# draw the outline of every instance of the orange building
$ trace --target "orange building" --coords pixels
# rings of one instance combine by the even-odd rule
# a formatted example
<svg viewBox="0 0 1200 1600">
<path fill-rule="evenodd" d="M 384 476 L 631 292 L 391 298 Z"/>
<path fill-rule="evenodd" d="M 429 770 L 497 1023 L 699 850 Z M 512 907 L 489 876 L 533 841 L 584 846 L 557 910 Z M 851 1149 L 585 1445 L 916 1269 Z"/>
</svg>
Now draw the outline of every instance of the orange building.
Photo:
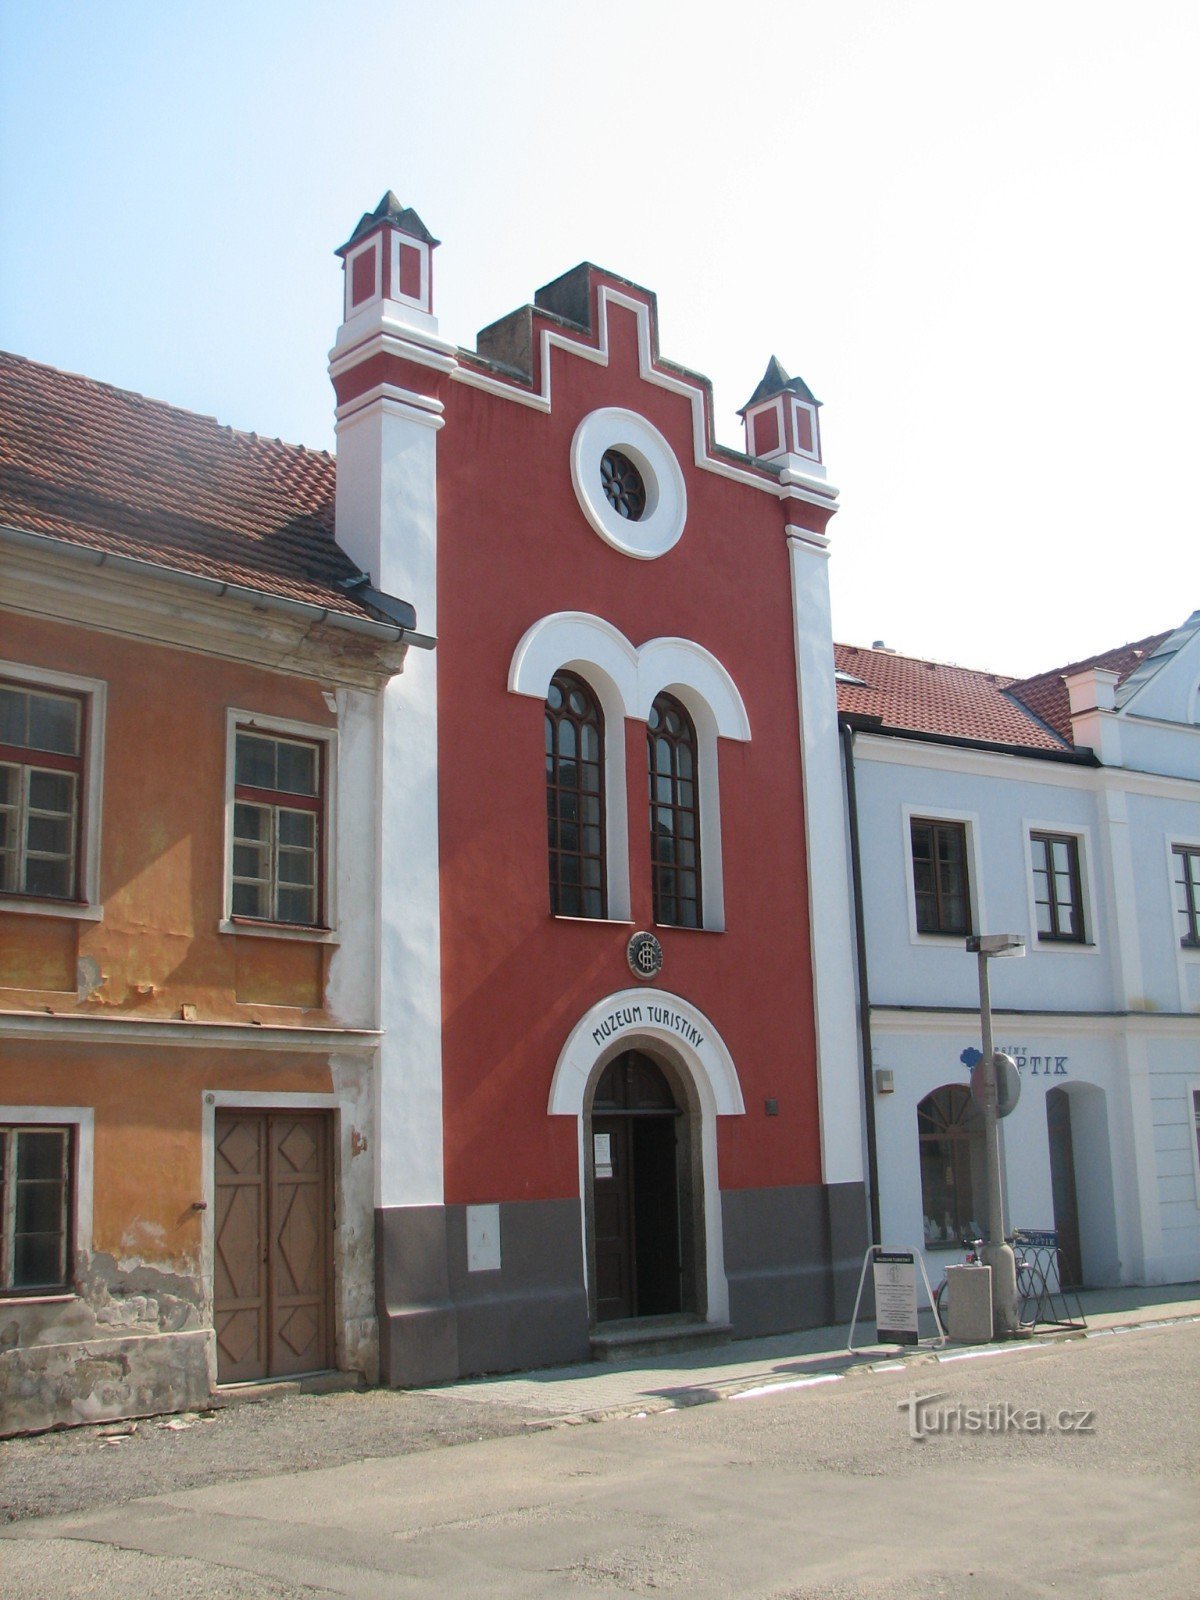
<svg viewBox="0 0 1200 1600">
<path fill-rule="evenodd" d="M 378 1365 L 374 1288 L 374 1065 L 378 1039 L 378 945 L 372 894 L 376 863 L 377 726 L 383 699 L 416 636 L 411 607 L 371 590 L 332 540 L 333 460 L 10 356 L 0 359 L 0 1432 L 177 1409 L 204 1402 L 214 1383 L 337 1367 L 375 1377 Z"/>
</svg>

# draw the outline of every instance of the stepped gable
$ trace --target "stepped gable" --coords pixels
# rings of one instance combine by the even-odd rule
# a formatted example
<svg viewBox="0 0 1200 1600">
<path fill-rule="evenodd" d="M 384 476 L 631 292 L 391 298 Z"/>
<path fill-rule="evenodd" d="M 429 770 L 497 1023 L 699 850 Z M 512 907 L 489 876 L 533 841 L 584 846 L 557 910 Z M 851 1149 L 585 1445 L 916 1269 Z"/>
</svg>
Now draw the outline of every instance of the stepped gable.
<svg viewBox="0 0 1200 1600">
<path fill-rule="evenodd" d="M 336 585 L 358 571 L 334 540 L 335 462 L 330 455 L 241 432 L 207 417 L 0 351 L 0 521 L 9 527 L 350 615 L 373 615 Z"/>
<path fill-rule="evenodd" d="M 1131 643 L 1124 644 L 1093 656 L 1025 679 L 1012 681 L 1010 692 L 1039 718 L 1058 732 L 1069 742 L 1071 738 L 1071 720 L 1066 678 L 1087 669 L 1098 667 L 1118 673 L 1118 685 L 1123 682 L 1147 660 L 1171 636 L 1169 630 Z"/>
<path fill-rule="evenodd" d="M 835 664 L 840 676 L 837 686 L 839 710 L 843 715 L 878 718 L 882 729 L 1062 752 L 1066 743 L 1011 697 L 1012 678 L 901 655 L 884 650 L 834 644 Z"/>
</svg>

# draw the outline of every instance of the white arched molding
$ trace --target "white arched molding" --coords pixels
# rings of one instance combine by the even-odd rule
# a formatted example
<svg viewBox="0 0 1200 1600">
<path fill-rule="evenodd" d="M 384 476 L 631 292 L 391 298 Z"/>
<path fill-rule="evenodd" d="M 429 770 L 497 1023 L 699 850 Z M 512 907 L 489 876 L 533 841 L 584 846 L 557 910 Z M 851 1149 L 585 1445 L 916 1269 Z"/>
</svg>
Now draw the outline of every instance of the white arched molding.
<svg viewBox="0 0 1200 1600">
<path fill-rule="evenodd" d="M 621 633 L 602 619 L 583 613 L 568 612 L 549 615 L 531 627 L 520 640 L 510 666 L 508 690 L 545 701 L 553 675 L 562 670 L 572 671 L 588 683 L 599 700 L 605 724 L 604 756 L 607 898 L 609 920 L 628 921 L 631 914 L 628 843 L 629 837 L 625 753 L 625 718 L 634 714 L 637 685 L 637 653 Z"/>
<path fill-rule="evenodd" d="M 698 745 L 699 811 L 701 864 L 702 920 L 705 929 L 722 932 L 725 926 L 718 744 L 719 736 L 748 742 L 751 733 L 744 703 L 730 675 L 713 654 L 686 639 L 664 637 L 648 641 L 638 652 L 638 699 L 636 715 L 646 720 L 657 696 L 664 691 L 673 695 L 686 707 L 694 723 Z"/>
<path fill-rule="evenodd" d="M 702 909 L 704 928 L 717 931 L 724 929 L 718 738 L 750 740 L 750 725 L 742 698 L 729 673 L 713 654 L 690 640 L 667 637 L 653 639 L 636 649 L 617 628 L 597 616 L 565 611 L 544 617 L 525 632 L 515 651 L 509 673 L 509 689 L 544 701 L 556 671 L 573 670 L 590 684 L 601 703 L 607 728 L 622 728 L 625 716 L 646 722 L 656 697 L 665 690 L 680 699 L 693 719 L 698 739 Z M 624 740 L 608 737 L 605 744 L 609 913 L 615 920 L 627 920 L 630 914 L 627 795 Z"/>
<path fill-rule="evenodd" d="M 589 1009 L 574 1026 L 559 1056 L 552 1079 L 548 1107 L 549 1115 L 575 1116 L 577 1123 L 578 1167 L 585 1270 L 589 1258 L 584 1199 L 587 1176 L 585 1139 L 587 1130 L 588 1090 L 601 1068 L 625 1050 L 649 1044 L 662 1046 L 692 1081 L 701 1111 L 701 1147 L 709 1321 L 722 1323 L 728 1320 L 728 1287 L 724 1266 L 722 1213 L 717 1161 L 716 1116 L 745 1114 L 744 1102 L 732 1056 L 713 1024 L 699 1009 L 679 996 L 654 988 L 641 987 L 612 993 Z"/>
</svg>

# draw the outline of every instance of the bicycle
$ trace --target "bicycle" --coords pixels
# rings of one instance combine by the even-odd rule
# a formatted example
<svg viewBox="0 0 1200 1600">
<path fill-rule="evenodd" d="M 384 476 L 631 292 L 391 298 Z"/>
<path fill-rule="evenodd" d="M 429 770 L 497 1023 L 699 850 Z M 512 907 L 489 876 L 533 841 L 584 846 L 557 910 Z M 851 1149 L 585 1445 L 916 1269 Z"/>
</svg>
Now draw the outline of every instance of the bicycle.
<svg viewBox="0 0 1200 1600">
<path fill-rule="evenodd" d="M 1005 1240 L 1014 1250 L 1016 1269 L 1018 1324 L 1025 1325 L 1033 1322 L 1045 1295 L 1045 1284 L 1043 1276 L 1037 1266 L 1026 1258 L 1020 1245 L 1010 1236 Z M 982 1252 L 985 1241 L 981 1238 L 964 1237 L 962 1243 L 968 1265 L 982 1264 Z M 934 1307 L 939 1325 L 945 1329 L 944 1313 L 948 1288 L 948 1277 L 944 1274 L 934 1294 Z M 1030 1317 L 1025 1316 L 1031 1305 L 1034 1315 Z"/>
</svg>

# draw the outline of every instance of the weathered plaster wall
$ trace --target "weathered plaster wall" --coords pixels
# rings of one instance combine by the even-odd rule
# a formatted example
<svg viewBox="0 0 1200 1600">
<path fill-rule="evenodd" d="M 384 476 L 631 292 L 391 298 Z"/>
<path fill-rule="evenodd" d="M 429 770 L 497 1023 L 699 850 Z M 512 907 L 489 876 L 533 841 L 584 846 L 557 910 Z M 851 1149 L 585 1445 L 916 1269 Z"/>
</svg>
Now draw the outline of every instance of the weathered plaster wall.
<svg viewBox="0 0 1200 1600">
<path fill-rule="evenodd" d="M 267 1108 L 316 1103 L 337 1112 L 337 1224 L 334 1243 L 336 1357 L 339 1366 L 375 1378 L 379 1364 L 374 1298 L 373 1079 L 369 1058 L 288 1056 L 275 1053 L 87 1044 L 9 1042 L 0 1061 L 0 1106 L 29 1105 L 31 1085 L 43 1109 L 89 1107 L 90 1119 L 76 1131 L 76 1177 L 81 1225 L 75 1244 L 73 1293 L 0 1300 L 0 1434 L 193 1407 L 204 1402 L 216 1377 L 212 1327 L 212 1101 L 231 1100 Z"/>
<path fill-rule="evenodd" d="M 226 711 L 233 708 L 329 728 L 337 722 L 316 682 L 9 613 L 2 615 L 3 657 L 12 662 L 102 680 L 107 686 L 100 880 L 101 920 L 77 920 L 0 910 L 0 1008 L 178 1018 L 183 1005 L 194 1007 L 198 1021 L 323 1021 L 328 947 L 295 940 L 243 937 L 217 931 L 223 911 L 226 736 Z"/>
</svg>

